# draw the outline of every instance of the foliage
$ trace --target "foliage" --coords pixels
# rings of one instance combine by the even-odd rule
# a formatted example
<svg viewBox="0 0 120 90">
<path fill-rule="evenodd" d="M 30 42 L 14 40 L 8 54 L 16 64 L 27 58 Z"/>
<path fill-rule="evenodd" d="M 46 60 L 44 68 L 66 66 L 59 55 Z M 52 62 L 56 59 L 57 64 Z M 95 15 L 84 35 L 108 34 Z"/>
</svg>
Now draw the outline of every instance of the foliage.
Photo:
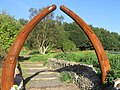
<svg viewBox="0 0 120 90">
<path fill-rule="evenodd" d="M 86 46 L 90 44 L 89 41 L 87 37 L 81 28 L 74 22 L 73 23 L 69 23 L 68 25 L 68 23 L 64 23 L 63 25 L 65 30 L 66 31 L 70 33 L 69 38 L 70 40 L 74 42 L 78 49 L 79 48 L 82 50 L 84 50 Z"/>
<path fill-rule="evenodd" d="M 113 80 L 115 80 L 115 76 L 114 75 L 116 74 L 114 70 L 111 70 L 107 76 L 106 81 L 104 84 L 105 85 L 109 86 L 107 85 L 113 85 Z"/>
<path fill-rule="evenodd" d="M 18 86 L 17 85 L 13 85 L 10 90 L 19 90 Z"/>
<path fill-rule="evenodd" d="M 50 52 L 50 50 L 54 48 L 59 49 L 60 49 L 63 51 L 74 51 L 74 49 L 78 48 L 81 50 L 86 50 L 93 49 L 93 47 L 90 41 L 84 33 L 82 29 L 74 22 L 70 23 L 64 22 L 63 23 L 64 17 L 60 15 L 60 16 L 53 14 L 55 13 L 51 13 L 45 17 L 34 29 L 34 30 L 29 36 L 25 44 L 26 47 L 30 49 L 35 49 L 39 50 L 40 53 L 44 54 L 48 52 Z M 20 28 L 24 26 L 29 20 L 22 18 L 17 21 L 16 19 L 5 12 L 0 14 L 0 53 L 0 59 L 3 59 L 7 51 L 14 39 Z M 103 28 L 95 27 L 94 28 L 91 24 L 90 26 L 92 30 L 93 30 L 100 40 L 102 44 L 106 50 L 120 50 L 120 36 L 119 34 L 114 32 L 110 32 Z M 43 8 L 41 9 L 30 8 L 29 10 L 30 14 L 29 16 L 30 18 L 31 19 L 40 12 Z"/>
<path fill-rule="evenodd" d="M 36 55 L 32 56 L 29 60 L 29 61 L 34 62 L 38 62 L 47 60 L 48 58 L 43 55 Z"/>
<path fill-rule="evenodd" d="M 0 57 L 3 58 L 5 56 L 8 49 L 11 45 L 13 42 L 13 41 L 21 28 L 21 24 L 20 26 L 19 22 L 18 22 L 14 19 L 15 18 L 5 13 L 1 13 L 0 16 Z"/>
<path fill-rule="evenodd" d="M 76 45 L 71 41 L 70 40 L 63 43 L 63 51 L 72 51 L 76 49 Z"/>
<path fill-rule="evenodd" d="M 113 80 L 118 79 L 116 78 L 120 78 L 120 68 L 119 70 L 120 66 L 120 54 L 109 54 L 108 52 L 108 56 L 110 63 L 111 67 L 111 71 L 109 73 L 107 77 L 107 84 L 113 84 Z"/>
<path fill-rule="evenodd" d="M 68 83 L 72 82 L 72 78 L 70 74 L 70 72 L 66 71 L 64 71 L 60 73 L 60 80 L 63 81 L 68 82 Z"/>
<path fill-rule="evenodd" d="M 30 51 L 29 55 L 27 56 L 29 56 L 29 57 L 28 61 L 33 62 L 47 61 L 49 59 L 47 58 L 52 58 L 57 54 L 59 53 L 53 53 L 41 54 L 37 53 L 40 51 L 36 50 L 32 50 L 34 51 Z M 26 55 L 27 54 L 29 53 L 28 52 L 25 54 L 26 53 L 22 51 L 20 54 L 20 56 Z"/>
<path fill-rule="evenodd" d="M 109 50 L 120 50 L 120 38 L 119 40 L 120 36 L 119 34 L 118 36 L 118 33 L 111 32 L 111 33 L 105 29 L 104 28 L 100 28 L 91 26 L 92 29 L 96 34 L 100 40 L 104 48 L 104 49 Z"/>
<path fill-rule="evenodd" d="M 61 53 L 57 55 L 55 55 L 55 58 L 65 60 L 78 62 L 87 64 L 92 65 L 93 65 L 93 68 L 94 66 L 97 71 L 99 75 L 101 72 L 100 73 L 100 68 L 97 58 L 95 54 L 95 52 L 93 52 L 89 51 L 91 52 L 87 51 L 86 52 L 84 51 L 81 52 L 73 52 Z M 111 54 L 107 53 L 110 63 L 111 67 L 111 71 L 109 73 L 107 77 L 106 82 L 105 84 L 109 85 L 113 83 L 113 79 L 114 80 L 118 78 L 120 78 L 120 68 L 119 70 L 120 64 L 120 54 Z"/>
<path fill-rule="evenodd" d="M 82 51 L 84 52 L 80 51 L 82 52 L 69 52 L 61 53 L 55 56 L 55 58 L 60 59 L 71 61 L 80 62 L 84 62 L 88 64 L 91 64 L 93 60 L 97 60 L 97 58 L 94 52 L 90 51 Z M 91 60 L 92 60 L 92 61 L 91 62 Z"/>
<path fill-rule="evenodd" d="M 23 19 L 25 18 L 21 18 L 17 21 L 23 26 L 25 26 L 28 22 L 28 20 Z"/>
<path fill-rule="evenodd" d="M 62 16 L 57 16 L 57 20 L 53 20 L 54 16 L 54 13 L 51 13 L 48 15 L 39 23 L 38 24 L 34 29 L 34 30 L 30 35 L 28 38 L 26 44 L 27 42 L 27 46 L 28 44 L 30 49 L 31 49 L 35 48 L 33 49 L 38 49 L 40 53 L 41 54 L 45 54 L 48 50 L 49 49 L 57 46 L 58 42 L 60 39 L 60 34 L 61 34 L 60 32 L 61 22 L 63 18 Z M 28 11 L 30 11 L 30 19 L 40 12 L 42 9 L 38 9 L 38 10 L 34 8 L 32 8 Z"/>
</svg>

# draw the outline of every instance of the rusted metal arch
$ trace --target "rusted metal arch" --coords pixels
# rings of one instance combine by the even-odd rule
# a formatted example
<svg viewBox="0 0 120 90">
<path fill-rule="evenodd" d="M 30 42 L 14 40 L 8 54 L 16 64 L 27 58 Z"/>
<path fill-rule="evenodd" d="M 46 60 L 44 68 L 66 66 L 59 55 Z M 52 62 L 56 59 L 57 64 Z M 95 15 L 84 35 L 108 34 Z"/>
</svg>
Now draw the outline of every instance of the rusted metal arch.
<svg viewBox="0 0 120 90">
<path fill-rule="evenodd" d="M 14 83 L 14 72 L 18 56 L 25 41 L 28 36 L 32 30 L 42 18 L 43 18 L 48 14 L 57 8 L 55 7 L 57 6 L 53 5 L 49 7 L 48 7 L 45 9 L 31 20 L 21 31 L 15 40 L 10 49 L 7 56 L 3 66 L 2 69 L 2 90 L 10 90 L 11 87 Z M 60 8 L 60 9 L 72 18 L 83 30 L 90 40 L 94 47 L 99 61 L 102 74 L 102 84 L 105 81 L 107 73 L 108 73 L 110 69 L 110 65 L 108 59 L 102 46 L 98 38 L 97 37 L 87 24 L 77 15 L 72 11 L 64 6 L 62 5 Z"/>
<path fill-rule="evenodd" d="M 18 57 L 18 56 L 25 41 L 28 36 L 32 30 L 38 23 L 40 21 L 47 15 L 51 12 L 56 9 L 56 5 L 51 5 L 53 6 L 50 6 L 46 8 L 37 15 L 27 24 L 26 25 L 21 31 L 18 35 L 17 37 L 10 48 L 9 52 L 8 53 L 5 61 L 2 68 L 2 82 L 1 80 L 2 84 L 2 90 L 10 90 L 10 89 L 14 83 L 14 76 L 15 68 Z"/>
<path fill-rule="evenodd" d="M 74 20 L 82 29 L 87 36 L 91 42 L 96 52 L 96 56 L 97 55 L 100 66 L 101 71 L 102 75 L 102 82 L 103 84 L 105 80 L 108 73 L 110 69 L 110 66 L 109 61 L 105 52 L 101 43 L 97 37 L 88 25 L 77 15 L 72 11 L 63 5 L 62 6 L 61 4 L 60 9 Z"/>
</svg>

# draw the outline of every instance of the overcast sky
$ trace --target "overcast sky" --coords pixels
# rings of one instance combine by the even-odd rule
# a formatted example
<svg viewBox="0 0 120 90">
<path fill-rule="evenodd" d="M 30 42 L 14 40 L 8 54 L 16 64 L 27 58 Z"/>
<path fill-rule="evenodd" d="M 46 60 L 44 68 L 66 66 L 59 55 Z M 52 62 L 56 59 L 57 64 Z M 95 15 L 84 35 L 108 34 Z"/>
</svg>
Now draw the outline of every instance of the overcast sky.
<svg viewBox="0 0 120 90">
<path fill-rule="evenodd" d="M 0 0 L 0 11 L 5 10 L 10 14 L 10 15 L 15 16 L 16 19 L 22 18 L 29 19 L 29 14 L 31 14 L 27 11 L 31 8 L 40 8 L 45 7 L 49 5 L 56 4 L 57 6 L 57 10 L 55 12 L 56 15 L 63 15 L 65 17 L 64 21 L 70 22 L 74 21 L 65 14 L 61 11 L 60 11 L 59 7 L 60 5 L 64 5 L 71 9 L 73 11 L 77 14 L 88 24 L 90 24 L 96 27 L 102 27 L 112 32 L 118 32 L 120 35 L 120 0 Z"/>
</svg>

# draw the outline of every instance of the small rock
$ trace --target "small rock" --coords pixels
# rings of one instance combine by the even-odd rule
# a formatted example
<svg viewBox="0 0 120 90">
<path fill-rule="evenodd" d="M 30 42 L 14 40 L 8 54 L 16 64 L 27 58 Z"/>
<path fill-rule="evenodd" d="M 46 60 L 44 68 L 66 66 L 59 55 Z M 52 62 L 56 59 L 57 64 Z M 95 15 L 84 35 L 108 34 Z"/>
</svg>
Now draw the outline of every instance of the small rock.
<svg viewBox="0 0 120 90">
<path fill-rule="evenodd" d="M 114 82 L 114 88 L 119 89 L 120 89 L 120 78 L 116 79 L 112 82 Z"/>
</svg>

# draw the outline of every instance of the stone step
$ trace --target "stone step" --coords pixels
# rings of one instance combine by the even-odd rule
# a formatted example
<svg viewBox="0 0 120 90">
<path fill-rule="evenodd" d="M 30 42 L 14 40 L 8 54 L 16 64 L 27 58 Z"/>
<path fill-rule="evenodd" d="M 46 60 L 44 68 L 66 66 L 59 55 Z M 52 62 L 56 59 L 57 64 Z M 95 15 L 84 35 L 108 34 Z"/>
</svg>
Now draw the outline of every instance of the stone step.
<svg viewBox="0 0 120 90">
<path fill-rule="evenodd" d="M 30 80 L 49 80 L 58 79 L 58 74 L 54 73 L 52 74 L 39 74 L 31 78 L 33 79 Z M 30 75 L 26 77 L 31 77 L 33 75 Z"/>
<path fill-rule="evenodd" d="M 53 87 L 41 88 L 31 88 L 28 90 L 81 90 L 76 87 L 77 86 L 71 85 L 64 85 L 62 86 L 57 86 Z"/>
<path fill-rule="evenodd" d="M 59 78 L 57 77 L 49 77 L 45 78 L 32 78 L 31 80 L 35 81 L 42 80 L 54 80 Z"/>
<path fill-rule="evenodd" d="M 56 72 L 54 72 L 44 71 L 46 72 L 41 72 L 38 74 L 52 74 Z M 28 73 L 26 74 L 30 76 L 31 74 L 35 74 L 33 73 Z"/>
<path fill-rule="evenodd" d="M 45 70 L 49 68 L 47 67 L 24 67 L 21 69 L 28 70 Z"/>
<path fill-rule="evenodd" d="M 49 82 L 49 84 L 45 82 L 42 82 L 42 84 L 44 84 L 44 85 L 42 85 L 42 86 L 40 85 L 41 83 L 37 82 L 30 83 L 31 86 L 29 88 L 28 90 L 81 90 L 77 88 L 75 85 L 72 85 L 72 84 L 66 84 L 66 83 L 60 82 L 58 83 L 58 81 L 54 81 L 53 80 Z M 39 85 L 36 86 L 34 86 L 33 83 L 35 84 L 35 83 Z M 50 84 L 50 83 L 52 83 Z M 53 83 L 54 82 L 54 83 Z M 39 84 L 38 84 L 39 83 Z M 31 85 L 32 84 L 32 85 Z"/>
<path fill-rule="evenodd" d="M 42 88 L 41 89 L 43 88 L 47 88 L 54 87 L 63 86 L 64 85 L 59 79 L 56 79 L 52 80 L 38 80 L 40 81 L 36 80 L 38 81 L 34 80 L 36 81 L 31 81 L 29 85 L 29 88 L 37 88 L 35 89 L 40 88 L 38 89 Z"/>
<path fill-rule="evenodd" d="M 24 62 L 20 63 L 22 67 L 24 78 L 24 79 L 28 80 L 26 79 L 30 80 L 27 84 L 26 90 L 68 90 L 66 89 L 73 90 L 80 90 L 75 87 L 76 86 L 71 85 L 67 85 L 63 82 L 61 82 L 59 78 L 59 74 L 58 73 L 51 70 L 51 72 L 48 67 L 42 65 L 44 64 L 40 63 L 36 63 L 26 62 L 23 63 Z"/>
<path fill-rule="evenodd" d="M 38 65 L 23 65 L 22 63 L 22 68 L 39 68 L 44 66 L 40 64 Z"/>
<path fill-rule="evenodd" d="M 23 64 L 19 64 L 25 67 L 34 67 L 39 66 L 43 66 L 43 64 L 39 63 L 23 63 L 25 64 L 21 63 Z"/>
<path fill-rule="evenodd" d="M 24 73 L 27 74 L 31 74 L 29 73 L 33 74 L 37 73 L 46 72 L 47 70 L 47 68 L 42 68 L 40 69 L 24 69 Z"/>
<path fill-rule="evenodd" d="M 31 62 L 25 61 L 23 62 L 18 62 L 21 64 L 42 64 L 44 63 L 38 62 Z"/>
<path fill-rule="evenodd" d="M 45 74 L 41 73 L 43 74 L 40 73 L 33 78 L 43 78 L 54 77 L 58 77 L 59 74 L 55 73 L 56 72 L 50 73 L 48 72 L 50 74 L 47 74 L 47 72 Z M 31 76 L 29 73 L 28 76 Z"/>
</svg>

